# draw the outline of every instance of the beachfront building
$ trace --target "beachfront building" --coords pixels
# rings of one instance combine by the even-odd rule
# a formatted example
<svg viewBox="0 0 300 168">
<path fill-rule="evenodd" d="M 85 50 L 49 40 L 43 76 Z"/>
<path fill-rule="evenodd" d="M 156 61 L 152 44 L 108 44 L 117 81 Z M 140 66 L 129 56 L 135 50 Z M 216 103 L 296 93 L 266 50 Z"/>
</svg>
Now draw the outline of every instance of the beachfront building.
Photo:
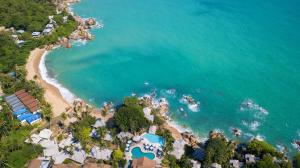
<svg viewBox="0 0 300 168">
<path fill-rule="evenodd" d="M 141 157 L 143 158 L 135 159 L 132 161 L 132 168 L 154 168 L 156 164 L 156 162 L 145 157 Z"/>
<path fill-rule="evenodd" d="M 20 90 L 20 91 L 15 92 L 17 93 L 5 97 L 5 100 L 10 107 L 12 111 L 14 116 L 22 123 L 27 123 L 32 125 L 33 124 L 41 120 L 41 114 L 39 113 L 40 109 L 39 108 L 39 104 L 37 100 L 24 90 Z"/>
</svg>

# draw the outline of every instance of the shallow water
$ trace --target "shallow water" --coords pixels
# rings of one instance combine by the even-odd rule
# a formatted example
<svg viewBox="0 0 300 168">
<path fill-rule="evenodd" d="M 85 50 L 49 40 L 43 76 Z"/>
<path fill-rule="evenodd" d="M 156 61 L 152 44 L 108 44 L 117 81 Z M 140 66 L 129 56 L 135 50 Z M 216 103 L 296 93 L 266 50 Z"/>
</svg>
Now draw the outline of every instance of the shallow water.
<svg viewBox="0 0 300 168">
<path fill-rule="evenodd" d="M 139 95 L 155 91 L 157 95 L 166 97 L 171 105 L 170 115 L 178 122 L 190 128 L 201 136 L 206 136 L 209 130 L 217 128 L 230 135 L 230 127 L 240 127 L 245 134 L 242 140 L 258 135 L 275 144 L 285 145 L 291 148 L 291 141 L 296 138 L 300 139 L 298 132 L 300 128 L 300 35 L 300 1 L 294 0 L 289 1 L 269 0 L 264 1 L 252 0 L 241 1 L 237 0 L 228 1 L 222 0 L 155 0 L 151 1 L 129 0 L 84 0 L 73 7 L 75 12 L 84 17 L 92 16 L 105 25 L 102 29 L 96 29 L 91 32 L 97 37 L 91 42 L 75 45 L 70 49 L 59 49 L 52 51 L 46 61 L 46 65 L 53 76 L 73 93 L 99 106 L 105 101 L 121 102 L 123 97 L 135 92 Z M 180 102 L 182 95 L 191 95 L 195 100 L 200 102 L 200 111 L 194 112 L 186 105 Z M 249 108 L 241 109 L 241 103 L 250 99 L 254 105 Z M 178 110 L 181 106 L 185 112 Z M 175 89 L 174 93 L 168 89 Z"/>
</svg>

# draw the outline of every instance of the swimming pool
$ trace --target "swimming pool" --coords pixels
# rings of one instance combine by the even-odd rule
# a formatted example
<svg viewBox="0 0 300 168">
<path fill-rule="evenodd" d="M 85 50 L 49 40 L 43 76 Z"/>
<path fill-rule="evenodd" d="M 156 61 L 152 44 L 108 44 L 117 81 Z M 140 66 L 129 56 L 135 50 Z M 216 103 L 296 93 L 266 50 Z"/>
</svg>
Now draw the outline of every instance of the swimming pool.
<svg viewBox="0 0 300 168">
<path fill-rule="evenodd" d="M 131 152 L 132 154 L 132 159 L 140 158 L 145 157 L 146 157 L 151 160 L 153 160 L 155 157 L 156 156 L 152 153 L 145 153 L 141 151 L 140 147 L 137 147 L 133 148 Z"/>
<path fill-rule="evenodd" d="M 149 142 L 154 143 L 159 143 L 162 147 L 164 144 L 164 139 L 163 138 L 159 136 L 154 134 L 147 133 L 142 136 L 147 139 L 148 139 Z"/>
</svg>

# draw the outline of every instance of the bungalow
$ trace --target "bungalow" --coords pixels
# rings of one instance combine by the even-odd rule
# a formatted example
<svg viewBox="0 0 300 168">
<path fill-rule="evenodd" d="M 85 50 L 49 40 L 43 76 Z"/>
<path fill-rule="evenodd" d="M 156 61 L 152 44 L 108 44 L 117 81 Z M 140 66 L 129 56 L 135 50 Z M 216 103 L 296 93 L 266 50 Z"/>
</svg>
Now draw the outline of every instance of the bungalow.
<svg viewBox="0 0 300 168">
<path fill-rule="evenodd" d="M 220 164 L 216 163 L 212 163 L 210 167 L 211 168 L 222 168 L 222 166 Z"/>
<path fill-rule="evenodd" d="M 229 162 L 231 167 L 234 168 L 239 168 L 243 166 L 243 163 L 241 162 L 238 161 L 240 160 L 230 160 Z"/>
<path fill-rule="evenodd" d="M 256 161 L 256 159 L 255 155 L 251 154 L 245 154 L 245 159 L 247 164 L 250 163 L 255 163 Z"/>
<path fill-rule="evenodd" d="M 43 31 L 43 35 L 49 35 L 52 31 L 54 29 L 49 28 L 45 28 Z"/>
<path fill-rule="evenodd" d="M 156 164 L 157 163 L 153 160 L 151 160 L 145 157 L 141 157 L 143 158 L 135 159 L 132 161 L 132 168 L 154 168 Z"/>
<path fill-rule="evenodd" d="M 39 38 L 41 35 L 41 33 L 39 32 L 32 32 L 32 37 L 35 38 Z"/>
<path fill-rule="evenodd" d="M 23 34 L 25 31 L 21 29 L 16 31 L 16 32 L 20 34 Z"/>
</svg>

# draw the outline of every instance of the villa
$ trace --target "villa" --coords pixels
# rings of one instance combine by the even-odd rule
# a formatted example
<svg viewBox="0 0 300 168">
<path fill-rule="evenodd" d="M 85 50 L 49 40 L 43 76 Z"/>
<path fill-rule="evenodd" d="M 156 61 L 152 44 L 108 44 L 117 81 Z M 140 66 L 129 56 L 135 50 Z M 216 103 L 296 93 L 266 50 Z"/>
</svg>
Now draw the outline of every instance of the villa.
<svg viewBox="0 0 300 168">
<path fill-rule="evenodd" d="M 32 32 L 32 37 L 35 38 L 39 38 L 41 34 L 40 32 Z"/>
</svg>

